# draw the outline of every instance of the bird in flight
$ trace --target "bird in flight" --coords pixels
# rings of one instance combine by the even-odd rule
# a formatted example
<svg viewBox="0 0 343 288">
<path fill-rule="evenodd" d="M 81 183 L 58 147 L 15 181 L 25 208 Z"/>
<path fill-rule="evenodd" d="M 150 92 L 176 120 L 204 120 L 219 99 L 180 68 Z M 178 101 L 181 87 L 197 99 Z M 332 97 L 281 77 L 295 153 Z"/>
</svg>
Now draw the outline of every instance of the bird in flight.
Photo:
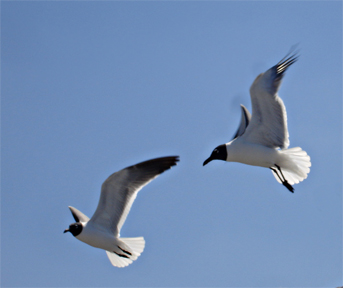
<svg viewBox="0 0 343 288">
<path fill-rule="evenodd" d="M 91 246 L 105 250 L 112 265 L 119 267 L 124 267 L 129 265 L 140 256 L 144 249 L 145 245 L 144 237 L 126 238 L 120 238 L 120 231 L 124 223 L 138 192 L 146 185 L 162 173 L 167 170 L 176 165 L 179 160 L 179 156 L 171 156 L 152 159 L 123 169 L 109 176 L 102 185 L 100 199 L 96 210 L 91 219 L 75 208 L 68 206 L 76 222 L 70 225 L 68 229 L 64 230 L 64 233 L 69 232 L 77 239 Z"/>
<path fill-rule="evenodd" d="M 294 192 L 292 185 L 300 182 L 307 178 L 311 165 L 310 158 L 305 151 L 298 147 L 288 149 L 289 143 L 289 135 L 287 125 L 287 116 L 285 106 L 282 100 L 278 95 L 278 91 L 285 72 L 291 65 L 297 61 L 298 57 L 296 53 L 292 55 L 287 55 L 277 64 L 265 72 L 257 76 L 250 88 L 250 92 L 252 107 L 252 116 L 242 104 L 242 115 L 239 127 L 232 141 L 218 146 L 213 151 L 209 158 L 204 161 L 203 166 L 216 159 L 231 162 L 237 162 L 250 165 L 265 167 L 270 169 L 278 182 L 283 184 L 289 191 Z"/>
</svg>

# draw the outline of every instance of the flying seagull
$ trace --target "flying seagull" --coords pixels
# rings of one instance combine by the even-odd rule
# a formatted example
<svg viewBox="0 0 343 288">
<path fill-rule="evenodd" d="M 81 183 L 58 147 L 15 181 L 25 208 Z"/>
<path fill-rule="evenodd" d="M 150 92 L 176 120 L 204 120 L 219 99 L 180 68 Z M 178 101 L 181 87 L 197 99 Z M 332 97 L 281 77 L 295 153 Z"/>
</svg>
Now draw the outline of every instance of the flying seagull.
<svg viewBox="0 0 343 288">
<path fill-rule="evenodd" d="M 252 117 L 245 107 L 241 104 L 242 112 L 241 123 L 232 141 L 218 146 L 213 151 L 209 158 L 204 161 L 203 166 L 215 159 L 231 162 L 237 162 L 255 166 L 270 168 L 277 181 L 285 186 L 289 191 L 294 192 L 294 188 L 290 185 L 296 184 L 307 178 L 311 166 L 310 157 L 300 147 L 296 147 L 288 149 L 289 143 L 289 136 L 287 126 L 287 119 L 286 110 L 283 102 L 277 93 L 286 70 L 297 60 L 298 56 L 295 54 L 289 56 L 289 54 L 278 63 L 264 73 L 259 74 L 250 88 L 250 92 L 252 105 Z"/>
<path fill-rule="evenodd" d="M 179 156 L 170 156 L 149 160 L 123 169 L 109 176 L 102 185 L 100 199 L 96 210 L 91 219 L 75 208 L 68 206 L 76 222 L 72 224 L 63 233 L 69 232 L 79 240 L 94 247 L 106 250 L 107 255 L 112 265 L 119 267 L 123 267 L 127 266 L 137 259 L 143 251 L 145 246 L 145 241 L 143 237 L 129 238 L 120 238 L 120 230 L 124 223 L 137 194 L 142 188 L 159 175 L 165 171 L 176 165 L 179 160 Z"/>
</svg>

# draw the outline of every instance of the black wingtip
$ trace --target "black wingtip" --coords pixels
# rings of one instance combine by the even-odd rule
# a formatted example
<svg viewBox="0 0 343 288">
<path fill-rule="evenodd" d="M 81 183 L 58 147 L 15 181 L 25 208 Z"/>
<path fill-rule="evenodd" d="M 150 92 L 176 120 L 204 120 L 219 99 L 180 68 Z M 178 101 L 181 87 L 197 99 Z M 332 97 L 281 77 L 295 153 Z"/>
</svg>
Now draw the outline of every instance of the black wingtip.
<svg viewBox="0 0 343 288">
<path fill-rule="evenodd" d="M 174 166 L 176 166 L 178 161 L 180 161 L 179 156 L 168 156 L 164 157 L 161 157 L 148 160 L 129 167 L 127 168 L 133 169 L 138 168 L 136 169 L 141 169 L 152 171 L 156 171 L 153 173 L 157 173 L 156 175 L 160 174 Z"/>
<path fill-rule="evenodd" d="M 165 157 L 161 157 L 149 160 L 147 161 L 158 162 L 162 162 L 166 164 L 167 165 L 174 166 L 178 164 L 176 163 L 180 161 L 180 156 L 167 156 Z"/>
<path fill-rule="evenodd" d="M 290 50 L 286 55 L 286 56 L 281 59 L 277 64 L 275 67 L 276 67 L 276 71 L 279 76 L 282 76 L 285 71 L 294 63 L 297 61 L 300 56 L 299 52 L 300 50 L 298 47 L 298 45 L 293 45 Z"/>
<path fill-rule="evenodd" d="M 158 158 L 155 160 L 159 159 L 165 163 L 165 165 L 170 165 L 170 169 L 172 166 L 176 166 L 178 161 L 180 161 L 180 157 L 178 156 L 169 156 L 165 157 Z"/>
<path fill-rule="evenodd" d="M 168 157 L 164 157 L 153 159 L 151 160 L 158 165 L 156 166 L 159 166 L 159 173 L 163 173 L 164 171 L 168 170 L 174 166 L 176 166 L 179 161 L 179 156 L 166 156 Z"/>
<path fill-rule="evenodd" d="M 285 59 L 280 61 L 276 66 L 276 70 L 277 74 L 281 76 L 290 66 L 298 60 L 299 56 L 298 54 L 294 54 Z"/>
</svg>

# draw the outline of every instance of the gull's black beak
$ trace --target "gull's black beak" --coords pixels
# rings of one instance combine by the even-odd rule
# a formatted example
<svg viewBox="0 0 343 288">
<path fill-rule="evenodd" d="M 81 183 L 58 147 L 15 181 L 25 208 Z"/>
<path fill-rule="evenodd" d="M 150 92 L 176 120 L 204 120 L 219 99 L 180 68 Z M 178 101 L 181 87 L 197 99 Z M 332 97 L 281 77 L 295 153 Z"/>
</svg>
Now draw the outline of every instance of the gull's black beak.
<svg viewBox="0 0 343 288">
<path fill-rule="evenodd" d="M 203 166 L 204 166 L 213 160 L 214 159 L 210 156 L 209 158 L 204 161 Z"/>
<path fill-rule="evenodd" d="M 70 232 L 69 229 L 65 229 L 63 233 Z"/>
</svg>

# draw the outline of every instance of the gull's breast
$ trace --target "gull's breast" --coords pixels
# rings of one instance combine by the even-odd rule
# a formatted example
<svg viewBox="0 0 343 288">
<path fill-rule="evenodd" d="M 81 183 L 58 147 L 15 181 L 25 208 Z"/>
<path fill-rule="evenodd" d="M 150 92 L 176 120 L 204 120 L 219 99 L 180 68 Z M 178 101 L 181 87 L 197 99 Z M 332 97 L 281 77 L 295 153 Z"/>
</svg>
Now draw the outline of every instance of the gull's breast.
<svg viewBox="0 0 343 288">
<path fill-rule="evenodd" d="M 261 145 L 260 144 L 250 143 L 243 141 L 239 141 L 242 139 L 238 137 L 237 141 L 234 141 L 227 146 L 227 161 L 232 162 L 237 162 L 249 165 L 264 167 L 270 167 L 274 165 L 277 161 L 279 153 L 276 149 Z"/>
<path fill-rule="evenodd" d="M 116 244 L 116 238 L 112 232 L 106 230 L 101 228 L 102 227 L 96 227 L 93 223 L 87 222 L 84 226 L 82 231 L 76 238 L 85 243 L 91 246 L 109 251 L 113 251 L 117 245 Z"/>
</svg>

